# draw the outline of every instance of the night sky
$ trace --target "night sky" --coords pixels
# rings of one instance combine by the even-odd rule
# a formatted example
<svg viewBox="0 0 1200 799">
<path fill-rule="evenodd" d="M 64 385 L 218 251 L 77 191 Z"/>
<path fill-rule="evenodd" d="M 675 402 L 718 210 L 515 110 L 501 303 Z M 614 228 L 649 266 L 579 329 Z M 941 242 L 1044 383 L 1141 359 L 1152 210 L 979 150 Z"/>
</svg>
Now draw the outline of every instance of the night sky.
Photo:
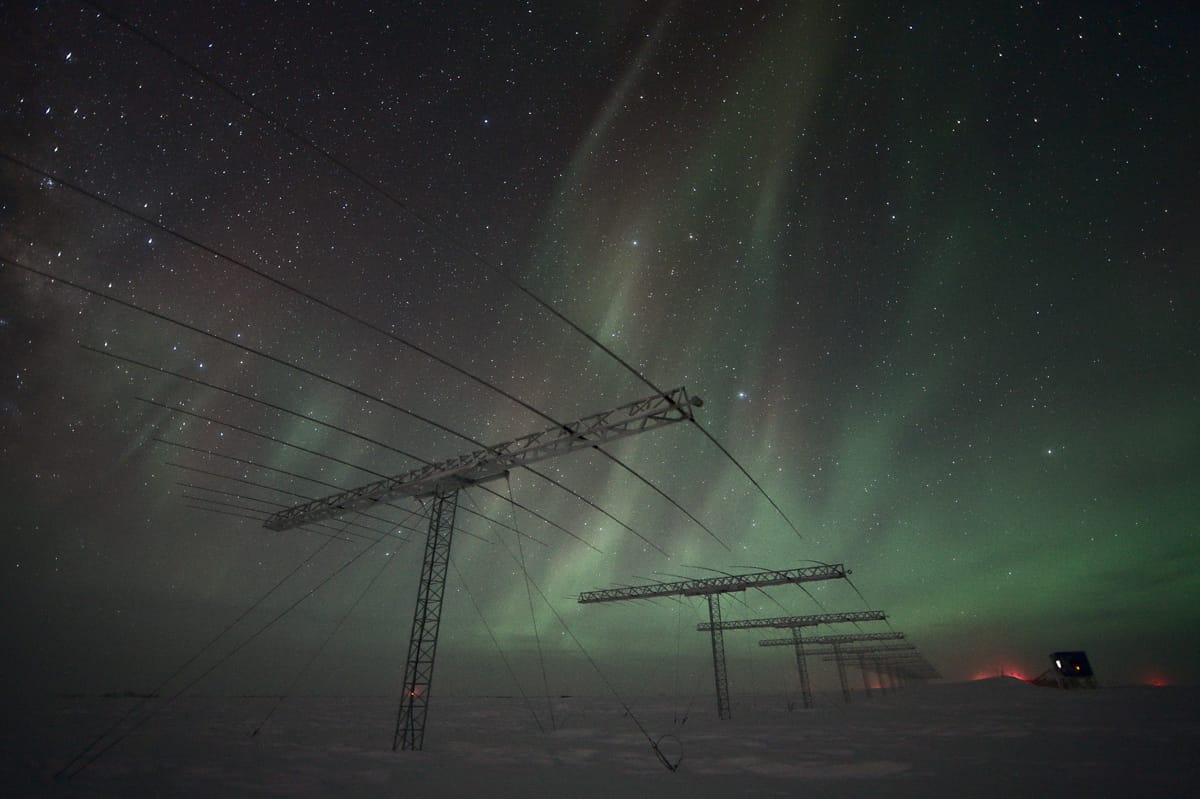
<svg viewBox="0 0 1200 799">
<path fill-rule="evenodd" d="M 800 534 L 696 427 L 677 424 L 608 447 L 705 526 L 603 455 L 582 451 L 538 466 L 637 532 L 527 471 L 462 495 L 434 692 L 515 693 L 493 635 L 527 692 L 540 693 L 539 642 L 553 693 L 598 690 L 597 678 L 538 594 L 539 588 L 621 692 L 712 692 L 701 602 L 578 606 L 580 590 L 733 571 L 845 562 L 854 579 L 726 599 L 726 618 L 882 608 L 948 679 L 1044 670 L 1051 650 L 1087 649 L 1101 682 L 1196 682 L 1200 634 L 1200 215 L 1196 96 L 1200 11 L 1190 3 L 684 3 L 112 4 L 111 9 L 154 41 L 270 115 L 257 114 L 147 40 L 86 5 L 60 1 L 5 6 L 0 51 L 0 492 L 0 593 L 6 689 L 29 693 L 148 692 L 284 578 L 289 578 L 186 673 L 195 676 L 356 556 L 321 588 L 189 691 L 399 695 L 424 533 L 415 502 L 333 530 L 269 532 L 247 516 L 377 479 L 475 448 L 397 407 L 489 444 L 549 426 L 531 411 L 380 332 L 403 338 L 564 422 L 654 393 L 630 371 L 514 286 L 516 280 L 663 389 L 682 385 L 705 400 L 696 417 L 759 482 Z M 795 690 L 788 652 L 758 649 L 756 633 L 728 634 L 732 690 Z M 21 270 L 15 261 L 271 355 L 276 361 Z M 217 252 L 368 321 L 374 331 L 217 256 Z M 290 363 L 355 388 L 356 394 L 285 365 Z M 415 530 L 370 546 L 400 521 Z M 508 503 L 511 497 L 570 533 Z"/>
</svg>

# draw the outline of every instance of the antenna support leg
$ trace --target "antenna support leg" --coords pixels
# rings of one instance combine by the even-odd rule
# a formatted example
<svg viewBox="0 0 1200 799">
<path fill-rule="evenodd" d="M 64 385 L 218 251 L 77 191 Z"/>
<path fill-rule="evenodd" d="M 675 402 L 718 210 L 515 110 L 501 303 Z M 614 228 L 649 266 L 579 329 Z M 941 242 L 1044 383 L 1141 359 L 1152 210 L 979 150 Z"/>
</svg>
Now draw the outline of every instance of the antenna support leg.
<svg viewBox="0 0 1200 799">
<path fill-rule="evenodd" d="M 714 673 L 717 701 L 718 719 L 725 720 L 731 718 L 727 670 L 723 634 L 723 627 L 721 623 L 720 594 L 713 593 L 707 596 L 711 628 L 711 637 Z"/>
<path fill-rule="evenodd" d="M 839 645 L 835 644 L 833 646 L 836 665 L 840 681 L 843 697 L 845 703 L 851 703 L 851 693 L 848 682 L 845 661 L 844 657 L 840 649 Z"/>
<path fill-rule="evenodd" d="M 432 683 L 437 643 L 457 502 L 457 490 L 438 490 L 433 496 L 429 526 L 417 598 L 412 625 L 401 700 L 393 743 L 393 750 L 422 750 Z"/>
<path fill-rule="evenodd" d="M 814 703 L 804 650 L 801 629 L 793 626 L 792 630 L 795 649 L 796 660 L 803 703 L 806 709 L 812 708 Z"/>
</svg>

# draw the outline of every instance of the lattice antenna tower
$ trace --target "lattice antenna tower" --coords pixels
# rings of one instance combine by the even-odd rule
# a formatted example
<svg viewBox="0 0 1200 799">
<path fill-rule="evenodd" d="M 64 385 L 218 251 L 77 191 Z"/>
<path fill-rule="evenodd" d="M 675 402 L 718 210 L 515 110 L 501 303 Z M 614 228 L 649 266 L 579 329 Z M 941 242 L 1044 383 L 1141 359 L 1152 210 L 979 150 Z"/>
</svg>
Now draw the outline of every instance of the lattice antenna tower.
<svg viewBox="0 0 1200 799">
<path fill-rule="evenodd" d="M 825 648 L 809 649 L 802 654 L 808 657 L 822 657 L 827 660 L 831 660 L 836 664 L 844 701 L 848 702 L 851 694 L 845 665 L 858 665 L 862 676 L 864 696 L 871 699 L 873 691 L 868 678 L 869 668 L 867 662 L 869 657 L 902 652 L 915 653 L 917 648 L 910 644 L 859 646 L 847 646 L 837 642 Z M 783 645 L 793 643 L 785 639 L 779 639 L 779 645 Z"/>
<path fill-rule="evenodd" d="M 903 686 L 908 679 L 923 681 L 942 678 L 940 674 L 920 653 L 883 653 L 870 656 L 873 667 L 881 678 L 886 676 L 894 691 Z M 838 655 L 822 658 L 828 662 L 836 662 Z"/>
<path fill-rule="evenodd" d="M 796 648 L 798 670 L 800 675 L 802 695 L 805 707 L 813 707 L 813 697 L 803 647 L 804 643 L 801 633 L 803 628 L 829 624 L 854 623 L 886 620 L 886 613 L 878 610 L 861 611 L 750 619 L 724 622 L 716 621 L 698 624 L 696 630 L 702 631 L 764 629 L 768 628 L 781 629 L 790 629 L 792 633 L 792 642 Z"/>
<path fill-rule="evenodd" d="M 904 634 L 896 632 L 835 634 L 802 638 L 800 627 L 791 627 L 792 634 L 791 638 L 769 639 L 759 641 L 759 646 L 769 647 L 782 646 L 794 646 L 795 655 L 804 708 L 812 708 L 814 703 L 806 656 L 814 653 L 805 651 L 805 645 L 827 645 L 832 647 L 832 653 L 836 655 L 844 644 L 860 642 L 873 642 L 904 639 Z M 838 659 L 838 672 L 844 701 L 849 701 L 850 693 L 843 661 Z M 866 694 L 870 696 L 869 686 Z M 864 685 L 866 680 L 864 672 Z"/>
<path fill-rule="evenodd" d="M 393 745 L 394 750 L 422 750 L 433 681 L 437 645 L 459 490 L 504 477 L 510 470 L 586 448 L 590 448 L 675 423 L 692 420 L 693 409 L 702 405 L 700 398 L 690 397 L 682 387 L 571 422 L 361 486 L 281 510 L 266 519 L 264 526 L 275 531 L 358 512 L 397 497 L 430 500 L 430 516 Z"/>
<path fill-rule="evenodd" d="M 744 621 L 722 622 L 720 600 L 721 595 L 766 587 L 845 578 L 851 573 L 841 564 L 823 564 L 818 566 L 784 570 L 772 570 L 708 578 L 597 590 L 581 593 L 578 600 L 582 604 L 643 599 L 659 597 L 704 596 L 708 604 L 709 622 L 698 625 L 696 629 L 710 632 L 718 718 L 724 720 L 731 717 L 727 668 L 723 634 L 725 629 L 748 629 L 754 625 Z M 855 613 L 784 617 L 779 619 L 758 621 L 789 621 L 789 624 L 762 624 L 757 626 L 810 626 L 832 622 L 832 616 L 844 621 L 865 621 L 885 618 L 880 611 L 867 611 Z"/>
<path fill-rule="evenodd" d="M 924 681 L 934 679 L 941 679 L 942 675 L 937 670 L 922 654 L 915 650 L 911 652 L 880 653 L 870 656 L 874 670 L 881 678 L 886 676 L 894 689 L 900 687 L 909 679 Z"/>
</svg>

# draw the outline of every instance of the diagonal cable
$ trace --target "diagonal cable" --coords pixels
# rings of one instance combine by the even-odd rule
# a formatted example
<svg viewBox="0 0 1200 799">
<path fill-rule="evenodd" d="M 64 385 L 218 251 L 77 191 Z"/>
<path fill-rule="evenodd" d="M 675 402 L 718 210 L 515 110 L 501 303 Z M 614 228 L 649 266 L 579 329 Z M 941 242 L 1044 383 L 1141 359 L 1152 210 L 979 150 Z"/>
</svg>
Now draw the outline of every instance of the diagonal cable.
<svg viewBox="0 0 1200 799">
<path fill-rule="evenodd" d="M 148 703 L 150 698 L 158 694 L 184 671 L 194 663 L 239 623 L 257 609 L 285 583 L 306 566 L 333 541 L 331 536 L 315 549 L 282 578 L 256 600 L 161 682 L 144 698 L 132 707 L 113 724 L 96 737 L 55 774 L 56 778 L 65 777 L 69 779 L 88 765 L 108 748 L 98 753 L 76 770 L 71 772 L 73 767 L 105 738 Z"/>
<path fill-rule="evenodd" d="M 65 773 L 66 779 L 72 779 L 139 728 L 159 712 L 169 706 L 185 692 L 197 684 L 272 627 L 364 555 L 371 551 L 389 537 L 382 537 L 358 552 L 309 590 L 264 624 L 194 678 L 185 684 L 169 697 L 163 705 L 139 719 L 120 735 L 98 750 L 69 772 L 64 768 L 60 773 Z"/>
<path fill-rule="evenodd" d="M 552 731 L 557 729 L 557 724 L 554 715 L 541 641 L 537 626 L 536 616 L 523 547 L 520 536 L 516 536 L 517 547 L 523 573 L 526 579 L 525 584 L 531 620 L 531 626 L 533 631 L 547 706 L 547 711 Z M 506 473 L 506 480 L 510 504 L 510 514 L 514 528 L 519 528 L 519 523 L 516 512 L 516 504 L 513 498 L 511 479 Z"/>
</svg>

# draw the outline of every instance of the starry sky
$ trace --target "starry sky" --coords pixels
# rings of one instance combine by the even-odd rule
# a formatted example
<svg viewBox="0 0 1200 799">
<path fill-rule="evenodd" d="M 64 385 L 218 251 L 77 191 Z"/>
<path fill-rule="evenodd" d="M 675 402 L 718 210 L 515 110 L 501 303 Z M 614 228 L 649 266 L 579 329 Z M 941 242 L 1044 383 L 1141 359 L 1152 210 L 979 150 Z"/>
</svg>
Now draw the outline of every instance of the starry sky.
<svg viewBox="0 0 1200 799">
<path fill-rule="evenodd" d="M 1200 14 L 1187 3 L 597 3 L 369 4 L 111 3 L 120 22 L 88 5 L 56 0 L 4 10 L 0 112 L 0 451 L 3 516 L 0 573 L 6 688 L 57 693 L 149 692 L 228 626 L 234 626 L 164 693 L 213 666 L 189 691 L 398 695 L 425 533 L 415 502 L 313 531 L 268 532 L 249 516 L 369 481 L 546 427 L 546 421 L 463 371 L 564 422 L 654 393 L 630 370 L 513 285 L 519 283 L 663 389 L 681 385 L 705 400 L 696 417 L 778 504 L 786 519 L 697 427 L 679 424 L 613 444 L 608 450 L 657 489 L 595 452 L 573 453 L 537 467 L 605 512 L 527 471 L 462 495 L 434 691 L 464 693 L 542 692 L 539 647 L 551 693 L 599 690 L 561 618 L 621 692 L 711 693 L 710 657 L 698 600 L 580 607 L 579 591 L 733 571 L 845 562 L 854 579 L 725 599 L 727 619 L 881 608 L 948 679 L 1043 671 L 1052 650 L 1087 649 L 1101 682 L 1196 682 L 1200 632 L 1200 353 L 1195 85 Z M 733 692 L 796 690 L 787 651 L 756 647 L 757 633 L 727 635 Z M 29 267 L 159 315 L 155 316 L 29 272 Z"/>
</svg>

